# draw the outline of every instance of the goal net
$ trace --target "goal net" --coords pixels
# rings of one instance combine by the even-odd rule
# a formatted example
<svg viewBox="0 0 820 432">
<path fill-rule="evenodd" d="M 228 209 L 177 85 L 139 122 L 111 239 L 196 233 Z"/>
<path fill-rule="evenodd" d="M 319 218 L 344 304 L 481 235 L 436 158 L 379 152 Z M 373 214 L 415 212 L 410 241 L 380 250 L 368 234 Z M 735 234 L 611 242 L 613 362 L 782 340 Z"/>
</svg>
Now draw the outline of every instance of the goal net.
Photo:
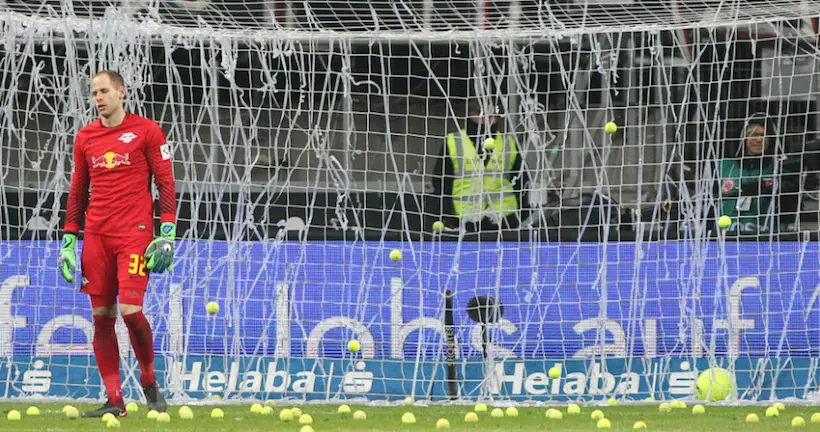
<svg viewBox="0 0 820 432">
<path fill-rule="evenodd" d="M 160 122 L 172 145 L 179 201 L 178 252 L 172 274 L 152 277 L 145 308 L 154 329 L 160 384 L 178 401 L 289 399 L 300 401 L 491 400 L 527 402 L 696 398 L 696 377 L 713 367 L 726 368 L 734 385 L 728 400 L 817 399 L 820 383 L 820 251 L 818 247 L 818 3 L 810 0 L 541 2 L 537 1 L 313 1 L 200 0 L 118 2 L 6 0 L 0 3 L 0 382 L 0 398 L 100 398 L 104 392 L 91 352 L 91 310 L 79 287 L 61 281 L 55 264 L 72 167 L 71 150 L 76 130 L 96 118 L 88 88 L 97 70 L 116 69 L 126 78 L 128 110 Z M 138 372 L 124 324 L 118 323 L 126 398 L 140 399 Z M 218 314 L 205 313 L 208 301 L 221 305 Z"/>
</svg>

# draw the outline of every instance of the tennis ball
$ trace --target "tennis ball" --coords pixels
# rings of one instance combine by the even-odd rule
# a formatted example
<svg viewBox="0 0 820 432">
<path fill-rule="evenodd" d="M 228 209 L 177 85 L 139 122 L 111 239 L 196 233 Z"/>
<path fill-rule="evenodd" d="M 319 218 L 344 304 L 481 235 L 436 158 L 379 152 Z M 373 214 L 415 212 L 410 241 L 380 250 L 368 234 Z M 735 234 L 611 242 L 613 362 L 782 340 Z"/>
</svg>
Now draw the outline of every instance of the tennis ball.
<svg viewBox="0 0 820 432">
<path fill-rule="evenodd" d="M 600 410 L 594 410 L 591 414 L 591 419 L 596 421 L 604 418 L 604 413 Z"/>
<path fill-rule="evenodd" d="M 109 428 L 120 428 L 121 425 L 119 421 L 115 417 L 107 422 L 106 423 L 106 427 Z"/>
<path fill-rule="evenodd" d="M 820 413 L 815 413 L 811 415 L 810 422 L 812 423 L 820 423 Z"/>
<path fill-rule="evenodd" d="M 611 406 L 617 406 L 618 404 L 618 403 L 617 399 L 613 398 L 609 398 L 608 400 L 608 404 Z"/>
<path fill-rule="evenodd" d="M 299 423 L 303 425 L 309 425 L 313 423 L 313 421 L 312 417 L 308 414 L 304 414 L 299 417 Z"/>
<path fill-rule="evenodd" d="M 782 412 L 786 409 L 785 405 L 782 402 L 778 402 L 773 405 L 778 411 Z"/>
<path fill-rule="evenodd" d="M 353 413 L 353 419 L 356 420 L 366 420 L 367 418 L 367 416 L 365 412 L 361 410 L 358 410 Z"/>
<path fill-rule="evenodd" d="M 276 406 L 276 402 L 273 400 L 267 400 L 264 405 L 267 407 L 269 407 L 273 408 Z"/>
<path fill-rule="evenodd" d="M 659 405 L 659 411 L 662 412 L 671 412 L 673 408 L 671 404 L 669 403 L 664 402 Z"/>
<path fill-rule="evenodd" d="M 300 432 L 314 432 L 314 429 L 309 425 L 304 425 L 300 430 Z"/>
<path fill-rule="evenodd" d="M 581 410 L 580 406 L 576 404 L 570 404 L 567 409 L 567 413 L 570 414 L 580 414 Z"/>
<path fill-rule="evenodd" d="M 412 397 L 409 396 L 405 398 L 404 401 L 406 405 L 412 405 L 413 403 L 414 402 Z"/>
<path fill-rule="evenodd" d="M 108 421 L 117 418 L 111 413 L 106 413 L 101 417 L 101 421 L 104 423 L 107 423 Z"/>
<path fill-rule="evenodd" d="M 62 408 L 62 412 L 65 413 L 71 408 L 73 408 L 73 406 L 71 405 L 66 405 Z"/>
<path fill-rule="evenodd" d="M 491 411 L 491 417 L 496 418 L 503 418 L 504 416 L 504 412 L 503 410 L 499 408 L 496 408 Z"/>
<path fill-rule="evenodd" d="M 139 407 L 137 403 L 131 402 L 126 405 L 126 410 L 130 415 L 139 411 Z"/>
<path fill-rule="evenodd" d="M 685 408 L 686 406 L 684 402 L 678 400 L 674 400 L 670 402 L 671 407 L 674 409 L 676 409 Z"/>
<path fill-rule="evenodd" d="M 611 421 L 605 418 L 603 418 L 599 420 L 598 421 L 596 425 L 598 429 L 610 429 L 611 427 Z"/>
<path fill-rule="evenodd" d="M 549 419 L 556 420 L 562 419 L 563 415 L 561 411 L 556 409 L 555 409 L 551 411 L 548 411 L 547 415 Z"/>
<path fill-rule="evenodd" d="M 450 424 L 448 420 L 444 418 L 442 418 L 436 421 L 436 429 L 448 429 L 450 428 Z"/>
<path fill-rule="evenodd" d="M 719 401 L 725 400 L 731 393 L 733 389 L 731 377 L 728 371 L 722 368 L 710 368 L 699 375 L 696 384 L 698 397 L 700 400 Z"/>
<path fill-rule="evenodd" d="M 257 414 L 261 413 L 263 408 L 261 404 L 257 403 L 255 403 L 251 405 L 250 410 L 251 413 L 255 413 Z"/>
<path fill-rule="evenodd" d="M 286 408 L 280 411 L 279 416 L 280 420 L 286 422 L 293 420 L 294 416 L 292 410 Z"/>
<path fill-rule="evenodd" d="M 478 402 L 474 407 L 474 411 L 477 412 L 484 412 L 488 411 L 488 406 L 484 403 Z"/>
<path fill-rule="evenodd" d="M 38 416 L 40 415 L 40 411 L 38 407 L 34 406 L 31 406 L 27 408 L 26 413 L 29 416 Z"/>
<path fill-rule="evenodd" d="M 390 259 L 394 261 L 398 261 L 402 259 L 402 255 L 401 251 L 397 250 L 392 250 L 390 253 Z"/>
<path fill-rule="evenodd" d="M 183 406 L 179 408 L 178 414 L 181 419 L 183 419 L 188 420 L 193 419 L 194 415 L 192 409 L 187 406 Z"/>
<path fill-rule="evenodd" d="M 759 416 L 758 418 L 757 414 L 751 413 L 746 416 L 746 422 L 749 423 L 758 423 L 759 421 Z"/>
<path fill-rule="evenodd" d="M 361 347 L 360 343 L 359 341 L 354 339 L 349 341 L 347 346 L 349 351 L 353 353 L 355 353 L 359 351 Z"/>
<path fill-rule="evenodd" d="M 633 429 L 637 430 L 640 429 L 645 429 L 647 428 L 647 424 L 645 422 L 641 421 L 634 422 Z"/>
<path fill-rule="evenodd" d="M 549 377 L 552 379 L 556 379 L 560 378 L 561 374 L 561 368 L 556 366 L 550 368 L 548 372 Z"/>
<path fill-rule="evenodd" d="M 298 418 L 302 415 L 302 411 L 299 407 L 290 408 L 294 418 Z"/>
<path fill-rule="evenodd" d="M 347 414 L 351 412 L 351 410 L 349 406 L 347 405 L 340 405 L 337 410 L 338 413 L 343 414 Z"/>
<path fill-rule="evenodd" d="M 792 419 L 791 423 L 792 427 L 800 427 L 804 426 L 806 422 L 804 418 L 800 416 L 797 416 Z"/>
<path fill-rule="evenodd" d="M 618 128 L 617 124 L 614 122 L 609 122 L 605 124 L 605 132 L 609 134 L 613 134 L 617 132 Z"/>
<path fill-rule="evenodd" d="M 511 417 L 517 417 L 519 414 L 519 412 L 517 408 L 515 407 L 508 407 L 506 410 L 506 416 Z"/>
<path fill-rule="evenodd" d="M 273 408 L 268 406 L 264 406 L 259 414 L 265 416 L 267 416 L 273 414 Z"/>
<path fill-rule="evenodd" d="M 778 408 L 772 407 L 768 407 L 765 412 L 766 417 L 778 417 L 779 415 L 779 410 L 776 409 Z"/>
<path fill-rule="evenodd" d="M 474 412 L 470 412 L 465 415 L 464 420 L 466 422 L 470 423 L 474 422 L 478 422 L 479 419 L 477 414 Z"/>
<path fill-rule="evenodd" d="M 21 419 L 21 415 L 19 411 L 15 410 L 10 410 L 6 418 L 10 421 L 20 421 Z"/>
<path fill-rule="evenodd" d="M 211 412 L 211 418 L 214 419 L 223 419 L 224 417 L 224 413 L 222 409 L 218 408 L 214 408 Z"/>
<path fill-rule="evenodd" d="M 147 414 L 146 418 L 150 420 L 156 420 L 159 414 L 159 412 L 155 410 L 149 410 L 149 412 Z"/>
<path fill-rule="evenodd" d="M 220 400 L 222 396 L 214 394 L 216 395 L 212 395 L 211 398 L 213 400 Z"/>
<path fill-rule="evenodd" d="M 704 414 L 705 412 L 705 407 L 702 405 L 698 404 L 694 406 L 693 405 L 692 412 L 694 414 Z"/>
<path fill-rule="evenodd" d="M 171 419 L 170 415 L 166 412 L 162 412 L 164 413 L 159 413 L 159 414 L 156 419 L 158 423 L 170 423 Z"/>
<path fill-rule="evenodd" d="M 432 224 L 432 228 L 434 232 L 441 232 L 443 231 L 445 227 L 444 223 L 440 221 L 437 221 Z"/>
<path fill-rule="evenodd" d="M 486 138 L 483 144 L 485 150 L 490 151 L 494 151 L 496 148 L 496 140 L 493 138 Z"/>
<path fill-rule="evenodd" d="M 78 409 L 72 406 L 69 406 L 67 410 L 65 412 L 66 417 L 70 419 L 78 419 L 80 414 Z"/>
<path fill-rule="evenodd" d="M 403 424 L 415 424 L 416 422 L 415 416 L 412 413 L 408 412 L 402 415 L 401 420 Z"/>
<path fill-rule="evenodd" d="M 216 302 L 211 301 L 207 303 L 206 308 L 207 313 L 213 315 L 218 313 L 220 309 L 219 304 Z"/>
<path fill-rule="evenodd" d="M 732 223 L 732 221 L 731 217 L 727 216 L 723 215 L 725 216 L 720 216 L 718 220 L 718 227 L 721 229 L 726 229 L 730 227 Z"/>
</svg>

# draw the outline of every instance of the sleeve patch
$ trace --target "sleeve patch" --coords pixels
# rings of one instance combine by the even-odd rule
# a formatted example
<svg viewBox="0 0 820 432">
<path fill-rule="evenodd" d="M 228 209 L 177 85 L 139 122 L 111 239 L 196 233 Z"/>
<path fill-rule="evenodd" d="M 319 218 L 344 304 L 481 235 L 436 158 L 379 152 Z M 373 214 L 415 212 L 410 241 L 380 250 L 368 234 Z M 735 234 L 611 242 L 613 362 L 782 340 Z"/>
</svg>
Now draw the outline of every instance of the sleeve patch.
<svg viewBox="0 0 820 432">
<path fill-rule="evenodd" d="M 163 160 L 167 160 L 171 159 L 171 149 L 170 144 L 167 143 L 160 146 L 160 150 L 161 154 Z"/>
</svg>

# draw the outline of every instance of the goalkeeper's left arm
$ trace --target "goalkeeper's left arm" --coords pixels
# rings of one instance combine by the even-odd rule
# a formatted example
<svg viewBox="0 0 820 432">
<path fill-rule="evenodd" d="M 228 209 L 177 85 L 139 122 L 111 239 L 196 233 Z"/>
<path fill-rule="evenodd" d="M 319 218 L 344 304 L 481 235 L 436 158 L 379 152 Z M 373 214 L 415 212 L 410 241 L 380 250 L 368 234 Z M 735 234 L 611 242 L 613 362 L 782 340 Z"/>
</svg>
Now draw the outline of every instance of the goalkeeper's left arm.
<svg viewBox="0 0 820 432">
<path fill-rule="evenodd" d="M 150 243 L 145 253 L 145 257 L 148 261 L 146 266 L 151 272 L 161 273 L 172 268 L 175 249 L 176 226 L 175 222 L 177 206 L 175 184 L 172 166 L 171 149 L 161 128 L 157 124 L 153 136 L 146 146 L 146 159 L 151 169 L 159 194 L 160 213 L 161 221 L 159 236 Z"/>
</svg>

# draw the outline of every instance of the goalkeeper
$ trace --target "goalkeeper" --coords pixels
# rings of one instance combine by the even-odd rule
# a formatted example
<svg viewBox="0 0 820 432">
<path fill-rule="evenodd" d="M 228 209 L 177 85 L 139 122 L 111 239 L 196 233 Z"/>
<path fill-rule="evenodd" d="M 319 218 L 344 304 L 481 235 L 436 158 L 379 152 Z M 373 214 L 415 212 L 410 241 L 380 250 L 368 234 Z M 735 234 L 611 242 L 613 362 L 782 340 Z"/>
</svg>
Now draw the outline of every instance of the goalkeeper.
<svg viewBox="0 0 820 432">
<path fill-rule="evenodd" d="M 92 309 L 94 332 L 92 344 L 98 368 L 108 396 L 107 402 L 98 409 L 85 413 L 84 417 L 101 417 L 108 413 L 118 416 L 126 416 L 121 388 L 119 348 L 115 328 L 118 299 L 119 310 L 128 329 L 132 346 L 141 369 L 140 380 L 149 408 L 162 412 L 166 411 L 167 406 L 158 386 L 155 374 L 152 330 L 142 310 L 149 272 L 160 273 L 171 268 L 174 251 L 176 196 L 170 147 L 161 128 L 153 121 L 125 111 L 124 107 L 125 89 L 122 77 L 115 71 L 102 71 L 91 82 L 91 93 L 100 117 L 77 133 L 73 149 L 74 167 L 68 199 L 58 269 L 67 282 L 75 281 L 77 238 L 83 216 L 85 220 L 81 267 L 82 279 L 81 291 L 89 295 Z M 150 181 L 152 174 L 159 193 L 161 224 L 159 238 L 153 235 L 153 200 Z"/>
</svg>

